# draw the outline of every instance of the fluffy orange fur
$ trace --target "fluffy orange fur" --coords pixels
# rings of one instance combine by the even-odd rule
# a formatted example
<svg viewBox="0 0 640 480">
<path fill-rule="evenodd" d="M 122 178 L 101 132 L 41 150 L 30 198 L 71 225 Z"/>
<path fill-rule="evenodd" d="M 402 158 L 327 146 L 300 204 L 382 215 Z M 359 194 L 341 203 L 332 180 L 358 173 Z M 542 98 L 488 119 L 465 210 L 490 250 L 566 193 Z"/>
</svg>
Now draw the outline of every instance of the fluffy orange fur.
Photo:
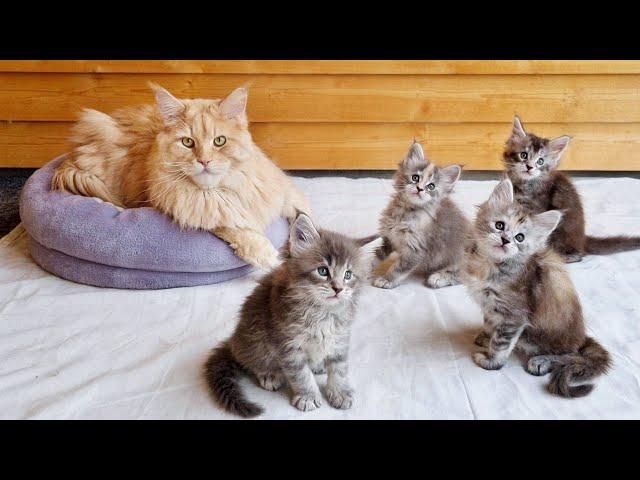
<svg viewBox="0 0 640 480">
<path fill-rule="evenodd" d="M 124 108 L 109 115 L 93 110 L 85 109 L 73 129 L 71 154 L 57 169 L 52 181 L 53 188 L 81 195 L 96 197 L 121 207 L 151 206 L 167 214 L 183 228 L 197 228 L 209 230 L 229 243 L 238 255 L 250 263 L 267 269 L 278 263 L 278 253 L 264 235 L 265 227 L 278 216 L 294 219 L 298 210 L 310 213 L 308 202 L 287 176 L 269 159 L 253 141 L 249 131 L 246 113 L 247 90 L 239 87 L 223 100 L 177 99 L 158 85 L 150 85 L 156 94 L 156 104 Z"/>
</svg>

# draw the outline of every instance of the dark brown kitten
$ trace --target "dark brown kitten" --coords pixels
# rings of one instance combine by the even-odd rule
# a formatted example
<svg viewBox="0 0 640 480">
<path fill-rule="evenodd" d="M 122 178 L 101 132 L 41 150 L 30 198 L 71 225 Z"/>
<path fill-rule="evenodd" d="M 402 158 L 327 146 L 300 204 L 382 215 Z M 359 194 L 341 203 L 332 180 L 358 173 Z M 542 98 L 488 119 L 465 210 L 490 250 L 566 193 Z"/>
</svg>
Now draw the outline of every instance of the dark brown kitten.
<svg viewBox="0 0 640 480">
<path fill-rule="evenodd" d="M 550 140 L 525 131 L 519 118 L 515 115 L 511 135 L 507 142 L 503 157 L 507 173 L 514 187 L 515 200 L 523 207 L 534 214 L 554 209 L 563 211 L 562 220 L 549 239 L 549 244 L 568 262 L 580 261 L 585 254 L 608 254 L 640 248 L 640 237 L 617 236 L 607 237 L 590 237 L 585 234 L 585 222 L 583 209 L 580 197 L 570 178 L 565 174 L 557 170 L 559 162 L 568 145 L 570 136 L 563 136 Z"/>
</svg>

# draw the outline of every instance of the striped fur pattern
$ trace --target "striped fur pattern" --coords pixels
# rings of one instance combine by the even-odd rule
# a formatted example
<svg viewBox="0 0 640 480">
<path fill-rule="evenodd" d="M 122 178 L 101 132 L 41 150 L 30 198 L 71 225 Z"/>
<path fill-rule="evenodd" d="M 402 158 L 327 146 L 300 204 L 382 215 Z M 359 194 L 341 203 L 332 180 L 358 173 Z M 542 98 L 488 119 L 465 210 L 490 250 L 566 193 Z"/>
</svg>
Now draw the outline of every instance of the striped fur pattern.
<svg viewBox="0 0 640 480">
<path fill-rule="evenodd" d="M 488 370 L 497 370 L 503 366 L 514 349 L 526 356 L 526 370 L 533 375 L 552 374 L 548 388 L 551 393 L 567 397 L 577 397 L 587 395 L 594 387 L 587 381 L 607 372 L 611 364 L 608 352 L 592 338 L 586 336 L 582 310 L 578 297 L 562 260 L 553 249 L 547 248 L 547 240 L 560 221 L 562 213 L 552 210 L 533 215 L 514 201 L 513 188 L 510 180 L 506 179 L 499 183 L 488 200 L 480 207 L 475 223 L 473 234 L 466 247 L 467 257 L 463 279 L 473 297 L 481 306 L 484 316 L 484 330 L 476 337 L 476 344 L 483 348 L 472 357 L 477 365 Z"/>
<path fill-rule="evenodd" d="M 560 161 L 569 144 L 570 137 L 565 135 L 551 140 L 539 137 L 525 130 L 519 117 L 515 116 L 511 135 L 507 142 L 503 156 L 503 160 L 508 176 L 513 184 L 516 202 L 534 214 L 555 209 L 563 212 L 562 220 L 550 237 L 549 244 L 561 255 L 565 262 L 579 262 L 585 254 L 608 254 L 640 248 L 640 237 L 619 236 L 605 237 L 588 237 L 585 232 L 585 219 L 581 199 L 569 176 L 557 170 Z"/>
<path fill-rule="evenodd" d="M 394 177 L 395 192 L 389 204 L 383 212 L 380 221 L 380 233 L 384 238 L 385 245 L 379 255 L 384 259 L 378 266 L 373 284 L 381 288 L 395 288 L 409 275 L 415 271 L 424 275 L 425 285 L 432 288 L 438 288 L 459 283 L 458 276 L 459 266 L 463 256 L 463 241 L 470 228 L 469 222 L 455 204 L 448 198 L 461 174 L 461 167 L 455 164 L 442 169 L 426 159 L 422 147 L 418 142 L 414 142 L 405 158 L 400 163 Z"/>
<path fill-rule="evenodd" d="M 356 240 L 325 230 L 317 230 L 308 216 L 301 214 L 292 225 L 288 249 L 284 263 L 263 278 L 243 305 L 236 330 L 229 339 L 213 351 L 205 366 L 205 376 L 212 395 L 223 408 L 242 417 L 252 417 L 262 413 L 262 408 L 247 400 L 238 383 L 239 376 L 243 371 L 254 377 L 263 389 L 274 391 L 288 384 L 292 391 L 291 404 L 302 411 L 311 411 L 321 406 L 323 398 L 313 374 L 327 372 L 326 400 L 333 408 L 348 409 L 353 405 L 354 393 L 348 378 L 348 357 L 350 328 L 357 306 L 357 299 L 363 285 L 368 283 L 372 260 L 382 241 L 379 237 Z"/>
</svg>

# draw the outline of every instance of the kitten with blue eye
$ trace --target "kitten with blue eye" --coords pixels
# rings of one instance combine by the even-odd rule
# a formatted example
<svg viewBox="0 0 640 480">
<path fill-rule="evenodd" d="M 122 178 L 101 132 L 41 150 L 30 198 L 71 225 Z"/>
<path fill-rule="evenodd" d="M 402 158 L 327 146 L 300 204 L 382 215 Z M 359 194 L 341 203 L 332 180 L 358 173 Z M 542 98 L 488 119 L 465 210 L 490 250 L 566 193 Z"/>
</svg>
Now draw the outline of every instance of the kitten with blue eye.
<svg viewBox="0 0 640 480">
<path fill-rule="evenodd" d="M 611 364 L 608 352 L 594 339 L 586 335 L 581 304 L 562 260 L 554 250 L 547 245 L 548 239 L 561 220 L 562 214 L 556 209 L 533 215 L 515 202 L 512 182 L 505 178 L 496 187 L 487 201 L 479 207 L 472 235 L 466 246 L 466 264 L 462 278 L 474 298 L 481 306 L 484 317 L 484 329 L 476 338 L 475 343 L 484 348 L 472 357 L 477 365 L 488 370 L 501 369 L 514 349 L 526 357 L 525 370 L 533 375 L 552 374 L 548 388 L 551 393 L 566 397 L 586 396 L 594 387 L 587 381 L 607 372 Z"/>
<path fill-rule="evenodd" d="M 579 194 L 568 176 L 556 169 L 570 141 L 570 137 L 565 135 L 551 140 L 539 137 L 532 133 L 526 132 L 518 116 L 514 116 L 512 134 L 507 142 L 503 157 L 508 176 L 513 184 L 516 201 L 534 214 L 554 209 L 563 211 L 563 218 L 548 241 L 567 263 L 580 261 L 585 254 L 608 254 L 640 248 L 640 237 L 619 236 L 607 237 L 594 237 L 585 235 L 585 222 L 583 209 Z"/>
<path fill-rule="evenodd" d="M 422 147 L 418 142 L 414 142 L 405 158 L 400 162 L 394 177 L 395 193 L 380 219 L 380 234 L 384 239 L 384 245 L 379 255 L 383 259 L 376 269 L 373 285 L 382 288 L 395 288 L 412 272 L 424 272 L 426 285 L 434 289 L 459 283 L 458 272 L 464 253 L 463 242 L 470 228 L 468 220 L 449 197 L 461 173 L 461 166 L 455 165 L 442 168 L 426 159 Z"/>
<path fill-rule="evenodd" d="M 318 408 L 322 402 L 322 396 L 313 374 L 327 372 L 326 398 L 333 408 L 348 409 L 353 405 L 354 393 L 348 379 L 348 356 L 350 329 L 356 310 L 357 300 L 362 288 L 368 281 L 371 264 L 376 251 L 383 242 L 378 236 L 355 240 L 334 232 L 316 229 L 308 215 L 300 214 L 291 226 L 288 250 L 282 264 L 260 280 L 259 284 L 245 301 L 240 314 L 240 320 L 232 336 L 213 351 L 205 366 L 205 375 L 211 393 L 221 406 L 232 413 L 245 417 L 253 417 L 262 413 L 262 408 L 246 399 L 238 382 L 238 376 L 243 371 L 255 377 L 262 388 L 275 392 L 287 383 L 292 391 L 291 404 L 300 410 L 309 411 Z"/>
</svg>

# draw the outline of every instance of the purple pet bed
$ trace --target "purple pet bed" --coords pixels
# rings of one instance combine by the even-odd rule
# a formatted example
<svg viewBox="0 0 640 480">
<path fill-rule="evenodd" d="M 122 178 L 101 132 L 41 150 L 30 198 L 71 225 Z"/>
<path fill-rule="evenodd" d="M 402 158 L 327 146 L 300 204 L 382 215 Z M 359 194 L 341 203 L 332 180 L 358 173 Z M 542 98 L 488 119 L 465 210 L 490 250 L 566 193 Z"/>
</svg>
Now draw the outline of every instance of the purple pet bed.
<svg viewBox="0 0 640 480">
<path fill-rule="evenodd" d="M 29 237 L 29 246 L 32 257 L 42 268 L 65 279 L 94 286 L 133 289 L 155 289 L 210 284 L 229 280 L 249 273 L 253 268 L 235 255 L 229 245 L 209 232 L 198 230 L 182 230 L 165 215 L 150 207 L 119 210 L 112 205 L 98 202 L 91 198 L 50 190 L 50 183 L 54 170 L 63 157 L 58 157 L 37 171 L 28 179 L 21 193 L 20 216 Z M 288 239 L 288 222 L 284 219 L 277 219 L 267 230 L 266 235 L 278 250 Z"/>
</svg>

